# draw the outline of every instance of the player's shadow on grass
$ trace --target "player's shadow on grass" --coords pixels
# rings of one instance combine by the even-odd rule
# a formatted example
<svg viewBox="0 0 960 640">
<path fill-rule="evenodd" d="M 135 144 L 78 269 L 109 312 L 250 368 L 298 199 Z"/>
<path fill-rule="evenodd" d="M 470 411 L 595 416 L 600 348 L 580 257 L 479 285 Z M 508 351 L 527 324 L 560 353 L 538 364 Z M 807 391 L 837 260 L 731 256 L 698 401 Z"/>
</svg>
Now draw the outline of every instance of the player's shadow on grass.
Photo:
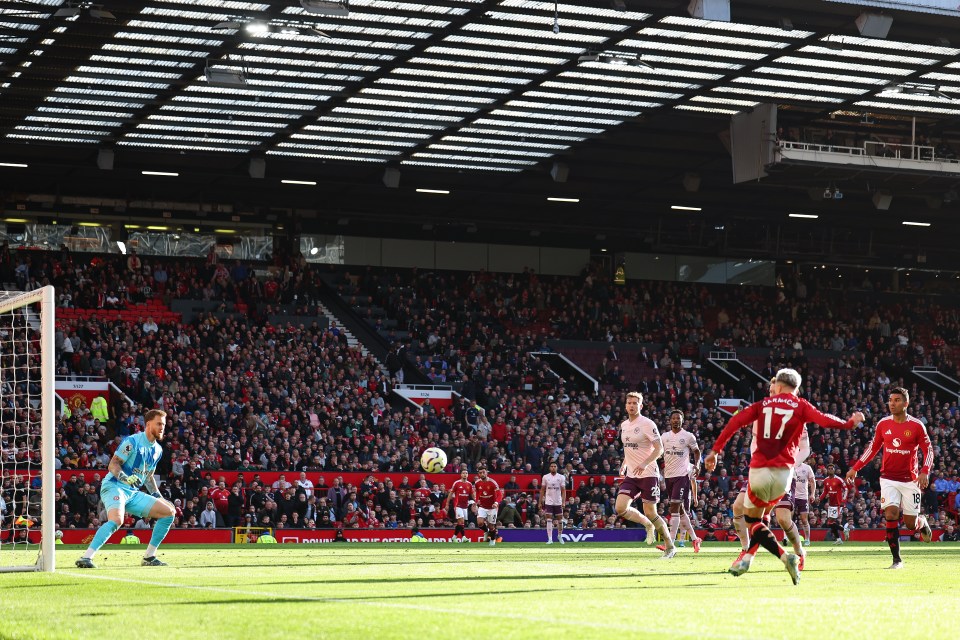
<svg viewBox="0 0 960 640">
<path fill-rule="evenodd" d="M 433 560 L 421 560 L 423 559 L 384 562 L 374 561 L 341 562 L 341 556 L 323 558 L 329 562 L 280 563 L 266 561 L 249 563 L 245 561 L 242 565 L 243 569 L 262 567 L 276 568 L 281 567 L 291 567 L 306 568 L 327 566 L 331 567 L 352 566 L 410 565 L 414 563 L 418 565 L 429 564 L 442 564 L 449 565 L 452 560 L 448 558 Z M 235 562 L 234 564 L 208 564 L 196 565 L 192 568 L 214 569 L 223 568 L 242 568 Z M 478 557 L 474 559 L 456 559 L 457 564 L 476 563 L 486 564 L 492 561 L 487 557 Z"/>
<path fill-rule="evenodd" d="M 595 574 L 551 574 L 541 575 L 517 576 L 513 575 L 495 576 L 484 576 L 483 581 L 502 581 L 568 579 L 586 580 L 593 579 L 607 579 L 620 577 L 627 578 L 635 577 L 630 574 L 599 575 Z M 274 585 L 287 584 L 291 585 L 316 584 L 373 584 L 406 583 L 411 581 L 411 577 L 398 577 L 396 578 L 368 578 L 346 579 L 291 581 L 261 582 L 256 583 L 263 585 Z"/>
<path fill-rule="evenodd" d="M 475 592 L 456 592 L 403 594 L 386 596 L 364 595 L 332 596 L 328 598 L 320 597 L 308 597 L 292 595 L 288 596 L 280 595 L 271 596 L 266 594 L 261 598 L 242 598 L 234 599 L 170 602 L 165 602 L 163 606 L 196 606 L 246 604 L 253 604 L 257 605 L 294 603 L 341 604 L 353 601 L 360 602 L 375 602 L 393 600 L 437 598 L 457 598 L 490 595 L 482 591 Z M 503 590 L 498 591 L 496 595 L 517 595 L 534 593 L 567 592 L 576 591 L 574 584 L 563 588 Z M 621 587 L 607 587 L 590 590 L 595 591 L 603 591 L 635 589 L 632 585 Z"/>
<path fill-rule="evenodd" d="M 51 588 L 74 587 L 78 587 L 85 583 L 80 582 L 78 583 L 52 583 L 29 585 L 16 585 L 5 587 L 0 587 L 0 592 L 7 590 L 14 590 L 19 591 L 27 589 L 42 589 Z"/>
</svg>

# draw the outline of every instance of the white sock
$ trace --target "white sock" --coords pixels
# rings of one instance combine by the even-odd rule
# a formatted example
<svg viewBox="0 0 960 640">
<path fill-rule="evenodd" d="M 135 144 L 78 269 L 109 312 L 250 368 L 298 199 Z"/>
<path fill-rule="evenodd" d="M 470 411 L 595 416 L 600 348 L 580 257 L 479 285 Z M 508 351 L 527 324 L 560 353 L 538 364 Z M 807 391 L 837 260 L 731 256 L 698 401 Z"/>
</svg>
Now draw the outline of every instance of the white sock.
<svg viewBox="0 0 960 640">
<path fill-rule="evenodd" d="M 658 517 L 653 523 L 657 531 L 661 536 L 665 543 L 665 545 L 668 549 L 674 547 L 673 539 L 662 517 Z"/>
<path fill-rule="evenodd" d="M 670 519 L 670 529 L 671 539 L 675 540 L 677 539 L 680 525 L 680 518 L 679 514 L 671 514 Z"/>
<path fill-rule="evenodd" d="M 785 535 L 792 545 L 797 555 L 803 555 L 803 551 L 798 529 L 792 520 L 788 524 L 790 525 L 784 531 Z"/>
<path fill-rule="evenodd" d="M 548 541 L 551 541 L 553 536 L 552 537 L 554 525 L 552 519 L 548 519 L 546 524 L 547 534 Z"/>
<path fill-rule="evenodd" d="M 647 517 L 638 510 L 632 506 L 627 508 L 622 516 L 625 519 L 640 524 L 645 527 L 649 526 L 651 522 Z"/>
<path fill-rule="evenodd" d="M 749 547 L 749 535 L 744 516 L 740 515 L 733 518 L 733 524 L 741 544 L 743 550 L 747 550 Z"/>
<path fill-rule="evenodd" d="M 685 531 L 687 531 L 690 540 L 695 540 L 697 537 L 695 530 L 692 525 L 691 521 L 687 512 L 683 512 L 681 516 L 681 525 Z"/>
<path fill-rule="evenodd" d="M 156 553 L 157 549 L 157 547 L 152 545 L 148 545 L 145 552 L 144 557 L 147 558 L 154 557 Z"/>
</svg>

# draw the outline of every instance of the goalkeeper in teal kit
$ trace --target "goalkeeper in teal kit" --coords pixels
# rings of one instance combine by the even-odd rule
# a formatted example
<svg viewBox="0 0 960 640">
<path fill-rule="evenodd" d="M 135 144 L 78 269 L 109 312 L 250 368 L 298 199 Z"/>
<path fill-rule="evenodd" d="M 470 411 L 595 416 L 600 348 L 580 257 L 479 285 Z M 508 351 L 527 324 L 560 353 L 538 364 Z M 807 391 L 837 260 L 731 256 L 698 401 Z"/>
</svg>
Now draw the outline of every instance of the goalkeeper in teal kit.
<svg viewBox="0 0 960 640">
<path fill-rule="evenodd" d="M 156 556 L 157 549 L 174 523 L 175 507 L 161 496 L 153 474 L 163 451 L 159 443 L 163 438 L 167 414 L 163 411 L 154 409 L 146 412 L 144 431 L 125 438 L 114 454 L 108 466 L 109 471 L 101 485 L 100 495 L 109 519 L 100 526 L 83 557 L 76 561 L 76 566 L 82 568 L 95 568 L 92 558 L 122 524 L 125 513 L 156 519 L 151 538 L 142 562 L 143 566 L 166 566 Z M 140 491 L 141 485 L 148 493 Z"/>
</svg>

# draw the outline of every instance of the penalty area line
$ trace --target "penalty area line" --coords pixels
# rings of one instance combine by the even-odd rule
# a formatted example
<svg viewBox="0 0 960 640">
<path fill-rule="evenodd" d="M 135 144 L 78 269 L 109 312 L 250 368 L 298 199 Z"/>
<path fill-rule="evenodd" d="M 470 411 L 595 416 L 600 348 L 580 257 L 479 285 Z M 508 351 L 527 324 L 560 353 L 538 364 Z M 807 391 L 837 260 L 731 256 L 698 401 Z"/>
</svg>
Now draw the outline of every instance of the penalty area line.
<svg viewBox="0 0 960 640">
<path fill-rule="evenodd" d="M 476 617 L 481 619 L 502 618 L 534 623 L 562 624 L 567 626 L 630 631 L 636 631 L 636 624 L 622 624 L 584 620 L 570 621 L 555 617 L 526 615 L 510 612 L 466 611 L 462 609 L 403 603 L 395 603 L 372 600 L 319 597 L 304 595 L 280 595 L 249 590 L 174 583 L 160 583 L 153 581 L 93 574 L 79 571 L 57 571 L 56 573 L 76 577 L 165 588 L 254 597 L 261 598 L 265 601 L 313 602 L 323 604 L 345 604 L 418 611 L 422 612 Z M 645 631 L 669 633 L 674 637 L 700 637 L 703 632 L 698 630 L 684 631 L 673 628 L 669 629 L 660 629 L 644 626 Z M 711 636 L 723 640 L 743 640 L 743 635 Z"/>
</svg>

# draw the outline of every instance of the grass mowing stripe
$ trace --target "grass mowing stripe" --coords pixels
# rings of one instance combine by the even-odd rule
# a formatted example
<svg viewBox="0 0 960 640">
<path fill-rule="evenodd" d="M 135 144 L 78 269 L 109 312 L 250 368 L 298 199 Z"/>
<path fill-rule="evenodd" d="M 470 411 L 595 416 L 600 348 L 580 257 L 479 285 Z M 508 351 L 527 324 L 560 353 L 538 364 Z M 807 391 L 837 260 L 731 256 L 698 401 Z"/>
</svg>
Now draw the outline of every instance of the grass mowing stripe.
<svg viewBox="0 0 960 640">
<path fill-rule="evenodd" d="M 196 547 L 165 545 L 161 555 L 170 568 L 140 568 L 141 547 L 107 546 L 98 557 L 99 570 L 83 571 L 70 568 L 83 549 L 58 549 L 58 563 L 65 569 L 55 574 L 12 574 L 0 576 L 0 640 L 104 640 L 104 630 L 141 626 L 146 605 L 165 619 L 164 640 L 279 638 L 417 640 L 455 636 L 461 640 L 525 640 L 536 637 L 567 640 L 640 633 L 652 639 L 694 640 L 766 638 L 770 640 L 851 640 L 874 639 L 925 640 L 954 637 L 960 606 L 960 544 L 903 545 L 906 570 L 889 572 L 889 550 L 881 544 L 813 545 L 801 585 L 794 588 L 778 559 L 761 553 L 748 575 L 736 578 L 724 572 L 737 553 L 736 545 L 708 545 L 697 555 L 690 548 L 669 561 L 657 561 L 658 551 L 634 545 L 585 544 L 567 548 L 534 544 L 496 546 L 427 544 L 419 545 L 304 545 Z"/>
<path fill-rule="evenodd" d="M 464 611 L 463 609 L 387 602 L 364 599 L 352 599 L 317 597 L 305 595 L 280 595 L 246 590 L 160 582 L 100 575 L 78 569 L 74 571 L 60 572 L 70 576 L 166 588 L 181 589 L 257 597 L 265 600 L 282 600 L 294 602 L 300 601 L 321 603 L 361 605 L 411 610 L 426 612 L 476 617 L 485 620 L 493 618 L 506 618 L 519 621 L 557 625 L 558 624 L 604 629 L 628 631 L 637 631 L 637 625 L 596 622 L 587 620 L 565 621 L 557 618 L 532 616 L 501 611 L 491 612 Z M 652 626 L 644 623 L 644 630 L 668 633 L 672 637 L 699 637 L 701 633 L 687 633 L 676 629 Z M 743 635 L 712 635 L 710 637 L 722 640 L 743 640 Z M 763 636 L 750 636 L 755 638 Z"/>
</svg>

